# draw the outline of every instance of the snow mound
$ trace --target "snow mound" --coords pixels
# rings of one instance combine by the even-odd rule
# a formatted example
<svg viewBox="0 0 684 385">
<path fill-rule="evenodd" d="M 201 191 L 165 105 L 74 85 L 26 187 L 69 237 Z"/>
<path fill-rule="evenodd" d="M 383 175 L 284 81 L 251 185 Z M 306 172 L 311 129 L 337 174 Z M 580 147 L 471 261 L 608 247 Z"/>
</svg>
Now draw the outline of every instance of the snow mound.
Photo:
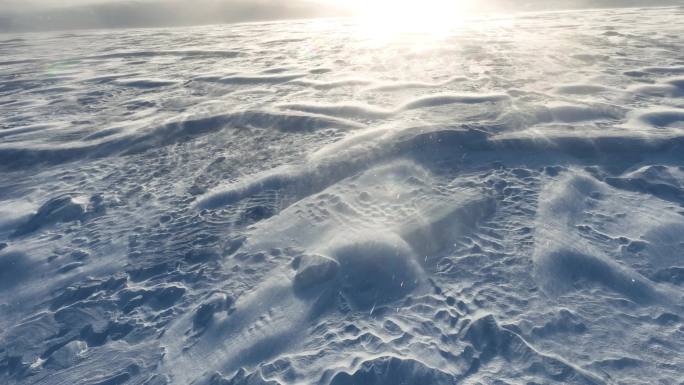
<svg viewBox="0 0 684 385">
<path fill-rule="evenodd" d="M 654 110 L 641 111 L 635 114 L 632 120 L 639 124 L 660 129 L 671 128 L 684 129 L 684 110 L 680 109 L 652 109 Z"/>
<path fill-rule="evenodd" d="M 102 210 L 100 196 L 93 196 L 89 200 L 84 197 L 65 196 L 62 196 L 51 199 L 43 204 L 33 216 L 28 221 L 17 228 L 14 233 L 14 237 L 24 236 L 34 232 L 44 227 L 61 223 L 77 221 L 83 222 L 97 213 Z"/>
<path fill-rule="evenodd" d="M 409 245 L 400 239 L 393 239 L 381 239 L 359 240 L 354 243 L 332 248 L 330 253 L 340 264 L 341 289 L 344 296 L 354 305 L 361 308 L 369 308 L 403 298 L 420 284 L 423 275 L 414 253 Z"/>
<path fill-rule="evenodd" d="M 357 370 L 352 373 L 348 373 L 342 372 L 335 375 L 329 383 L 331 385 L 348 385 L 359 384 L 378 385 L 391 383 L 396 384 L 416 385 L 427 384 L 444 385 L 453 384 L 453 377 L 448 374 L 436 369 L 428 367 L 416 360 L 404 359 L 393 357 L 381 357 L 375 359 L 363 362 Z"/>
</svg>

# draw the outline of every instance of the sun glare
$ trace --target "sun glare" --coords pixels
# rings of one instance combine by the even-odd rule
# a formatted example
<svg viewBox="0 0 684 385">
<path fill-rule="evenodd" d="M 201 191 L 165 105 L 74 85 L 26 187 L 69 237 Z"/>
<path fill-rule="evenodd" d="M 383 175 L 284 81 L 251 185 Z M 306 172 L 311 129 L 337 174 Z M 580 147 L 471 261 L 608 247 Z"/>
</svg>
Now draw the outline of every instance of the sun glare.
<svg viewBox="0 0 684 385">
<path fill-rule="evenodd" d="M 389 37 L 407 33 L 415 33 L 435 35 L 445 34 L 462 23 L 465 18 L 474 10 L 474 0 L 468 0 L 354 0 L 346 4 L 351 4 L 362 23 L 365 32 L 376 38 Z"/>
</svg>

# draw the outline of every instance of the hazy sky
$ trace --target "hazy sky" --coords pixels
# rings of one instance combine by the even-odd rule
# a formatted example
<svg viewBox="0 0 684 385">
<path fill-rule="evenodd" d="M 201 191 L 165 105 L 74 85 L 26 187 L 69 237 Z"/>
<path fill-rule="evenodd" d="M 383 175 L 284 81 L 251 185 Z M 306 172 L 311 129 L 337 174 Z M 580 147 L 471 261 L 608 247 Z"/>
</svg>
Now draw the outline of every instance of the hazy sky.
<svg viewBox="0 0 684 385">
<path fill-rule="evenodd" d="M 94 28 L 147 27 L 205 24 L 330 16 L 343 16 L 360 12 L 365 8 L 372 7 L 382 10 L 408 4 L 410 9 L 428 6 L 437 2 L 446 2 L 450 0 L 0 0 L 0 32 Z M 458 4 L 466 4 L 469 9 L 515 11 L 544 10 L 572 8 L 627 6 L 644 6 L 682 4 L 684 0 L 452 0 Z"/>
<path fill-rule="evenodd" d="M 0 10 L 13 9 L 25 10 L 29 9 L 32 10 L 50 8 L 59 8 L 83 5 L 88 5 L 108 3 L 162 2 L 172 3 L 173 2 L 178 2 L 178 0 L 0 0 Z M 307 0 L 311 2 L 326 3 L 336 2 L 340 3 L 345 1 L 343 0 Z M 287 2 L 289 0 L 267 0 L 266 2 L 274 3 L 275 4 Z M 211 1 L 226 3 L 233 2 L 236 0 L 213 0 Z M 186 0 L 185 3 L 192 3 L 194 0 Z"/>
<path fill-rule="evenodd" d="M 174 3 L 183 2 L 178 0 L 0 0 L 0 11 L 13 10 L 43 10 L 47 8 L 60 8 L 83 5 L 88 5 L 108 3 L 152 3 L 159 2 Z M 452 0 L 455 2 L 466 2 L 482 4 L 493 3 L 511 3 L 529 7 L 531 5 L 543 7 L 549 3 L 561 4 L 570 6 L 574 3 L 584 6 L 594 3 L 600 4 L 623 5 L 647 5 L 666 3 L 677 3 L 677 0 L 588 0 L 483 0 Z M 337 5 L 373 3 L 375 0 L 252 0 L 253 2 L 264 5 L 265 4 L 279 5 L 290 2 L 300 2 Z M 222 3 L 241 2 L 241 0 L 202 0 L 201 3 L 211 2 L 216 3 Z M 190 4 L 197 0 L 186 0 L 184 2 Z M 399 1 L 413 1 L 411 0 L 396 0 Z"/>
<path fill-rule="evenodd" d="M 343 15 L 338 10 L 330 7 L 331 2 L 318 0 L 0 0 L 0 32 L 34 31 L 53 30 L 134 27 L 151 27 L 206 24 L 316 17 Z"/>
<path fill-rule="evenodd" d="M 110 1 L 121 1 L 119 0 L 0 0 L 0 8 L 4 10 L 11 9 L 31 9 L 61 6 L 69 6 L 87 4 L 99 3 Z"/>
</svg>

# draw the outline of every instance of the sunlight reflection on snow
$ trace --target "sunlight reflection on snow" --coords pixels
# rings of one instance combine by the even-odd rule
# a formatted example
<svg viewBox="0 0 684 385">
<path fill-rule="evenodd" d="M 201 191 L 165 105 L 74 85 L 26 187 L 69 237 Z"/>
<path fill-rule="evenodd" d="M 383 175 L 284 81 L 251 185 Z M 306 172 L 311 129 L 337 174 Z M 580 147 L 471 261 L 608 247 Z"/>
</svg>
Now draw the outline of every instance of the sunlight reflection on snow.
<svg viewBox="0 0 684 385">
<path fill-rule="evenodd" d="M 472 9 L 471 1 L 427 0 L 418 1 L 412 0 L 402 0 L 398 1 L 386 0 L 359 2 L 355 5 L 358 9 L 361 28 L 360 33 L 370 38 L 380 40 L 389 40 L 401 35 L 410 34 L 419 34 L 434 38 L 446 37 L 453 29 L 459 27 Z"/>
</svg>

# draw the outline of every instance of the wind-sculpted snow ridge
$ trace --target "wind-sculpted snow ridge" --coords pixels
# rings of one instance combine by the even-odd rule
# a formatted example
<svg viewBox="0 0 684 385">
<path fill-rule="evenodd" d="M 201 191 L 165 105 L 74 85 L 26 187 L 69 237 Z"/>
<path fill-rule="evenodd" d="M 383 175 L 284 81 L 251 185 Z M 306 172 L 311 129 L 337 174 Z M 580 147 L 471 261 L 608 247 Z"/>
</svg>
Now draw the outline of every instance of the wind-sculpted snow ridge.
<svg viewBox="0 0 684 385">
<path fill-rule="evenodd" d="M 539 221 L 544 224 L 538 228 L 535 262 L 539 277 L 544 280 L 548 279 L 545 285 L 550 292 L 563 290 L 574 281 L 584 281 L 597 284 L 609 290 L 615 291 L 636 302 L 667 301 L 677 296 L 667 294 L 653 282 L 635 271 L 604 254 L 594 243 L 611 242 L 622 243 L 624 251 L 642 251 L 650 247 L 667 247 L 663 238 L 655 242 L 662 245 L 652 246 L 647 234 L 663 232 L 663 228 L 680 228 L 684 223 L 680 214 L 672 213 L 669 203 L 653 200 L 648 203 L 642 202 L 640 197 L 614 193 L 608 185 L 604 185 L 587 175 L 570 175 L 551 185 L 543 194 L 544 202 L 539 209 Z M 623 224 L 596 223 L 596 216 L 619 217 Z M 622 207 L 635 207 L 630 213 L 621 213 Z M 637 207 L 631 206 L 630 201 L 641 202 Z M 672 264 L 673 260 L 660 262 Z M 659 256 L 668 258 L 673 256 Z"/>
<path fill-rule="evenodd" d="M 500 102 L 508 99 L 507 95 L 482 95 L 478 94 L 468 95 L 441 95 L 437 94 L 416 99 L 405 103 L 397 108 L 389 110 L 375 107 L 355 104 L 322 105 L 316 104 L 302 104 L 284 105 L 287 109 L 318 114 L 342 118 L 356 118 L 375 119 L 386 118 L 400 113 L 404 111 L 437 106 L 453 104 L 474 104 L 492 102 Z"/>
<path fill-rule="evenodd" d="M 368 170 L 361 174 L 344 180 L 283 210 L 279 215 L 260 223 L 248 236 L 246 241 L 232 258 L 249 261 L 262 253 L 280 249 L 294 257 L 293 263 L 269 272 L 267 281 L 244 299 L 236 301 L 236 311 L 224 319 L 216 319 L 198 339 L 185 348 L 175 347 L 169 351 L 170 368 L 194 366 L 190 363 L 178 365 L 176 360 L 204 361 L 221 349 L 223 360 L 215 359 L 218 370 L 239 366 L 250 365 L 273 358 L 283 350 L 297 343 L 312 321 L 353 310 L 374 312 L 390 304 L 402 305 L 402 300 L 410 299 L 412 294 L 430 290 L 421 264 L 426 262 L 421 257 L 437 253 L 468 232 L 494 210 L 493 201 L 476 190 L 455 187 L 434 190 L 431 174 L 412 163 L 398 162 Z M 183 341 L 184 329 L 167 333 L 169 344 L 188 343 Z M 216 339 L 232 342 L 223 346 L 215 345 Z M 180 323 L 178 327 L 189 328 L 187 324 Z M 293 282 L 288 284 L 288 274 Z"/>
<path fill-rule="evenodd" d="M 212 115 L 206 117 L 194 118 L 162 124 L 148 129 L 135 127 L 105 130 L 93 133 L 88 132 L 76 133 L 62 144 L 43 144 L 18 146 L 14 143 L 4 146 L 0 143 L 0 160 L 3 164 L 3 168 L 21 168 L 39 165 L 68 162 L 88 158 L 97 158 L 138 153 L 189 140 L 194 137 L 205 135 L 225 129 L 257 128 L 279 130 L 287 132 L 308 131 L 334 127 L 345 129 L 358 128 L 362 126 L 354 122 L 320 116 L 261 111 L 246 111 L 232 114 Z"/>
<path fill-rule="evenodd" d="M 684 362 L 684 145 L 683 26 L 679 8 L 561 12 L 465 21 L 438 36 L 418 33 L 372 36 L 354 22 L 341 20 L 298 21 L 152 30 L 128 30 L 22 35 L 0 39 L 0 384 L 206 385 L 583 384 L 683 384 Z"/>
</svg>

